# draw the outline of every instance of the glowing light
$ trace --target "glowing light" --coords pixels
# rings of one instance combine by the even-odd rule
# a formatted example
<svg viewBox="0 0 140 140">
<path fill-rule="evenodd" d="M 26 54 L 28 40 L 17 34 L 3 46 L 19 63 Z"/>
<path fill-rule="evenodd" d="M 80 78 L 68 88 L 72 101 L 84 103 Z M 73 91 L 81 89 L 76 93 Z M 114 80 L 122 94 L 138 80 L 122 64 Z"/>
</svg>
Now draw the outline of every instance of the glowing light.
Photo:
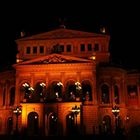
<svg viewBox="0 0 140 140">
<path fill-rule="evenodd" d="M 13 111 L 13 113 L 17 115 L 18 117 L 20 115 L 22 111 L 20 107 L 16 107 Z"/>
<path fill-rule="evenodd" d="M 40 86 L 44 87 L 45 85 L 46 87 L 46 84 L 42 82 L 41 84 L 40 82 Z"/>
<path fill-rule="evenodd" d="M 34 90 L 31 86 L 29 89 L 30 91 L 34 91 Z"/>
<path fill-rule="evenodd" d="M 75 107 L 72 108 L 72 112 L 76 115 L 80 112 L 80 107 L 76 107 L 78 106 L 76 104 Z"/>
<path fill-rule="evenodd" d="M 125 120 L 128 121 L 130 119 L 129 116 L 126 116 Z"/>
<path fill-rule="evenodd" d="M 24 83 L 23 86 L 24 87 L 29 87 L 29 84 L 28 83 Z"/>
<path fill-rule="evenodd" d="M 19 63 L 20 61 L 20 59 L 16 59 L 16 62 Z"/>
<path fill-rule="evenodd" d="M 77 89 L 79 90 L 82 89 L 81 84 L 80 82 L 75 82 L 76 88 Z"/>
<path fill-rule="evenodd" d="M 106 33 L 106 29 L 107 28 L 104 27 L 100 28 L 101 33 Z"/>
<path fill-rule="evenodd" d="M 96 55 L 95 57 L 94 55 L 89 58 L 92 60 L 96 60 Z"/>
<path fill-rule="evenodd" d="M 57 85 L 59 86 L 63 86 L 62 82 L 58 82 Z"/>
<path fill-rule="evenodd" d="M 115 106 L 112 108 L 112 112 L 115 116 L 119 116 L 118 115 L 120 111 L 119 107 Z"/>
<path fill-rule="evenodd" d="M 56 93 L 57 99 L 59 96 L 58 92 L 57 91 Z"/>
</svg>

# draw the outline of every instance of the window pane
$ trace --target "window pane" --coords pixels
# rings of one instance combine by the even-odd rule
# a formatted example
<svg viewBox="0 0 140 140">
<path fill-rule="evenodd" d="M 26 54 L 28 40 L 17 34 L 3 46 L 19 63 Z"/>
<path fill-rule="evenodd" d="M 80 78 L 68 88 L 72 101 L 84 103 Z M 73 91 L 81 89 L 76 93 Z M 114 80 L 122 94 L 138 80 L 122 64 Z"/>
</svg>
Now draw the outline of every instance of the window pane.
<svg viewBox="0 0 140 140">
<path fill-rule="evenodd" d="M 92 44 L 88 44 L 88 51 L 92 51 Z"/>
<path fill-rule="evenodd" d="M 119 104 L 119 91 L 118 86 L 115 85 L 114 88 L 114 100 L 116 104 Z"/>
<path fill-rule="evenodd" d="M 110 103 L 109 96 L 109 87 L 108 86 L 104 84 L 101 88 L 102 95 L 101 99 L 102 97 L 102 103 Z"/>
<path fill-rule="evenodd" d="M 37 53 L 37 47 L 33 47 L 33 53 Z"/>
<path fill-rule="evenodd" d="M 31 49 L 32 48 L 28 47 L 26 49 L 26 54 L 30 54 L 31 53 Z"/>
<path fill-rule="evenodd" d="M 60 52 L 64 52 L 64 45 L 60 45 Z"/>
<path fill-rule="evenodd" d="M 40 53 L 44 53 L 44 46 L 40 46 Z"/>
<path fill-rule="evenodd" d="M 137 86 L 135 85 L 129 85 L 127 86 L 128 96 L 131 98 L 136 98 L 137 96 Z"/>
<path fill-rule="evenodd" d="M 81 44 L 81 51 L 85 51 L 85 44 Z"/>
<path fill-rule="evenodd" d="M 94 46 L 94 51 L 99 51 L 99 44 L 96 43 Z"/>
<path fill-rule="evenodd" d="M 67 52 L 71 52 L 71 45 L 67 45 Z"/>
<path fill-rule="evenodd" d="M 10 105 L 14 105 L 15 99 L 15 87 L 12 87 L 10 91 L 10 101 L 9 105 L 12 106 Z"/>
</svg>

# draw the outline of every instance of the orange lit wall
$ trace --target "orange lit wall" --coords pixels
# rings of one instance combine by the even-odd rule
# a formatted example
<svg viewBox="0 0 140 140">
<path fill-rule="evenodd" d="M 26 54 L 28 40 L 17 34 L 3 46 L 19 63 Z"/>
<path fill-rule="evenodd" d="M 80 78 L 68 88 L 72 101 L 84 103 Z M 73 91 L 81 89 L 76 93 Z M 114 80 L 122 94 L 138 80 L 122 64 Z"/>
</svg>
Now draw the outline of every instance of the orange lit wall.
<svg viewBox="0 0 140 140">
<path fill-rule="evenodd" d="M 130 129 L 130 128 L 136 125 L 140 125 L 140 78 L 140 73 L 130 72 L 123 69 L 115 66 L 108 63 L 105 65 L 101 64 L 101 62 L 109 62 L 109 43 L 110 39 L 109 35 L 104 34 L 86 33 L 88 32 L 77 31 L 66 29 L 58 29 L 45 33 L 21 38 L 16 41 L 19 52 L 17 56 L 20 62 L 13 65 L 13 70 L 5 71 L 0 73 L 0 134 L 8 134 L 8 118 L 11 117 L 13 118 L 13 126 L 9 134 L 13 134 L 16 128 L 16 117 L 13 113 L 13 109 L 15 106 L 22 105 L 22 114 L 18 117 L 19 129 L 22 134 L 25 128 L 27 128 L 28 122 L 28 115 L 32 112 L 36 112 L 38 115 L 40 134 L 43 135 L 48 135 L 48 117 L 53 113 L 57 114 L 57 118 L 59 131 L 58 131 L 57 135 L 67 135 L 67 130 L 66 117 L 71 111 L 73 107 L 77 105 L 81 109 L 79 114 L 77 116 L 77 122 L 80 133 L 85 134 L 100 134 L 100 127 L 103 128 L 103 120 L 106 115 L 110 120 L 111 131 L 114 133 L 115 131 L 115 118 L 112 112 L 112 107 L 116 104 L 114 98 L 115 98 L 114 91 L 114 86 L 117 85 L 119 93 L 119 104 L 116 105 L 121 109 L 119 115 L 121 119 L 121 126 L 127 133 Z M 79 82 L 81 83 L 85 81 L 91 85 L 92 100 L 88 101 L 68 101 L 58 100 L 52 103 L 39 101 L 40 102 L 29 102 L 24 99 L 24 92 L 20 89 L 24 83 L 29 83 L 33 89 L 37 83 L 41 82 L 45 83 L 46 87 L 49 87 L 55 81 L 64 83 L 63 84 L 62 92 L 64 96 L 67 90 L 66 87 L 68 82 Z M 102 93 L 101 88 L 103 84 L 108 85 L 109 89 L 109 103 L 102 103 Z M 130 99 L 128 95 L 127 86 L 130 85 L 137 85 L 137 95 L 135 99 Z M 60 53 L 51 53 L 51 48 L 57 44 L 64 45 L 64 52 Z M 12 87 L 15 87 L 15 100 L 13 105 L 10 105 L 11 94 L 10 91 Z M 96 53 L 94 50 L 94 46 L 97 42 L 99 45 L 99 49 Z M 85 51 L 81 53 L 80 45 L 85 43 Z M 39 53 L 39 46 L 44 46 L 44 53 Z M 67 52 L 66 46 L 71 44 L 71 52 Z M 38 46 L 36 55 L 33 52 L 33 46 Z M 31 50 L 30 54 L 26 54 L 26 50 L 29 45 Z M 90 52 L 88 49 L 88 44 L 92 44 L 92 49 Z M 97 58 L 93 60 L 88 58 L 93 58 L 93 57 Z"/>
</svg>

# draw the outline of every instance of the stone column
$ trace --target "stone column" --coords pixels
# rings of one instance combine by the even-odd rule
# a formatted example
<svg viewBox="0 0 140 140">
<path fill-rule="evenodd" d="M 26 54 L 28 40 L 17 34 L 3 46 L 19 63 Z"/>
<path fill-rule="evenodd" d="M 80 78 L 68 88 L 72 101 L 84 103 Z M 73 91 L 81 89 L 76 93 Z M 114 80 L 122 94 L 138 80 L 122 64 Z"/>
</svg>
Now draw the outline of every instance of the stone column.
<svg viewBox="0 0 140 140">
<path fill-rule="evenodd" d="M 140 109 L 140 84 L 137 84 L 138 94 L 137 92 L 138 100 L 138 106 Z"/>
<path fill-rule="evenodd" d="M 64 94 L 65 90 L 65 84 L 64 86 L 65 80 L 65 72 L 61 72 L 61 81 L 63 85 L 62 88 L 62 97 L 63 97 L 65 93 Z"/>
<path fill-rule="evenodd" d="M 96 83 L 96 72 L 93 72 L 93 76 L 92 80 L 93 78 L 92 82 L 93 81 L 91 86 L 92 88 L 92 99 L 94 104 L 97 104 L 97 96 Z"/>
<path fill-rule="evenodd" d="M 19 104 L 20 100 L 20 87 L 19 82 L 20 78 L 19 80 L 19 74 L 17 72 L 15 77 L 16 77 L 15 91 L 15 103 L 14 104 L 15 106 Z"/>
</svg>

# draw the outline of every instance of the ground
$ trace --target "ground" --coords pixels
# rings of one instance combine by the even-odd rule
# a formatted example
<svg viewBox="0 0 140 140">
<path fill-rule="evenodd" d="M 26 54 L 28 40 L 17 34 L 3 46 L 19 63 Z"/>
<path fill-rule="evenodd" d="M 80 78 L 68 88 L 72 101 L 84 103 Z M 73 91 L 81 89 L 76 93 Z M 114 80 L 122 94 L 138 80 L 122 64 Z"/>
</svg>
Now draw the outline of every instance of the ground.
<svg viewBox="0 0 140 140">
<path fill-rule="evenodd" d="M 53 139 L 57 140 L 61 139 L 59 140 L 80 140 L 78 139 L 82 140 L 80 139 L 87 140 L 101 140 L 99 139 L 103 140 L 107 139 L 108 140 L 139 140 L 140 138 L 139 136 L 126 136 L 120 135 L 122 136 L 108 135 L 109 136 L 103 135 L 92 135 L 76 136 L 34 136 L 14 135 L 11 136 L 7 135 L 1 135 L 0 138 L 0 140 L 7 140 L 5 139 L 10 140 L 53 140 Z"/>
</svg>

